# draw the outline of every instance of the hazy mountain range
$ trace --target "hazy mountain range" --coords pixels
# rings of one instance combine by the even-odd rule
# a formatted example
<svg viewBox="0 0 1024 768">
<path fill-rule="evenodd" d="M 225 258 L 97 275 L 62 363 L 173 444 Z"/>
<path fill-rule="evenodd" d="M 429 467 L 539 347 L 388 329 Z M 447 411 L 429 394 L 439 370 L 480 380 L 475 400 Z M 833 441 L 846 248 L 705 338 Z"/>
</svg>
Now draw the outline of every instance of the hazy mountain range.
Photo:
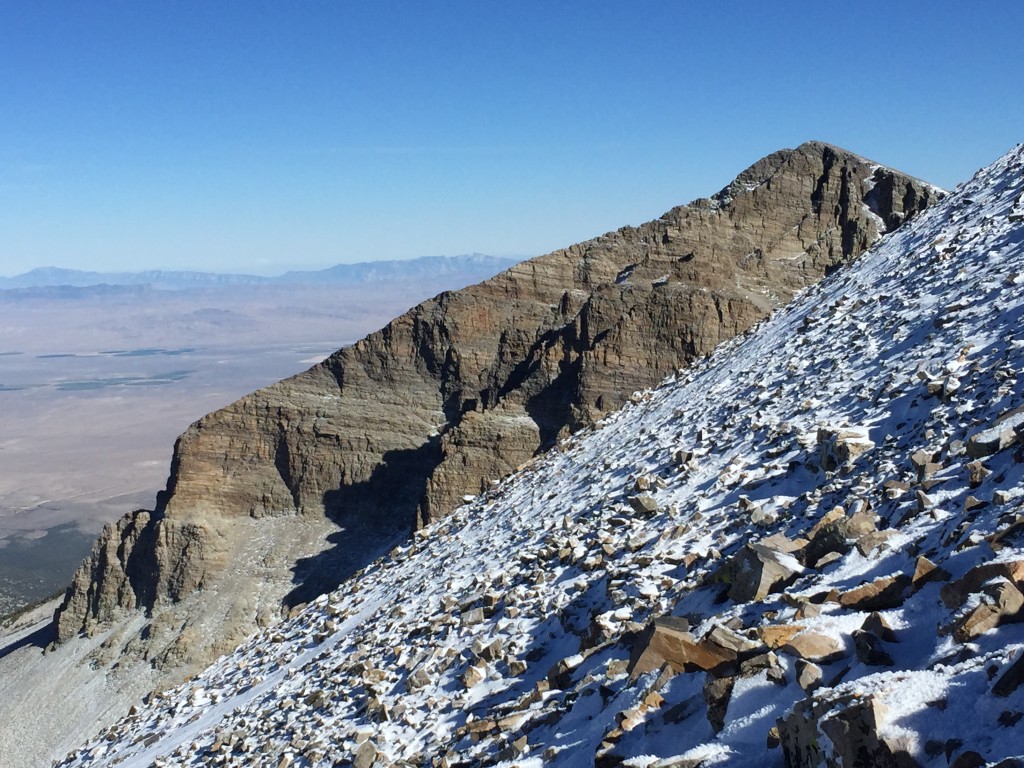
<svg viewBox="0 0 1024 768">
<path fill-rule="evenodd" d="M 42 267 L 11 277 L 0 277 L 0 290 L 69 287 L 80 288 L 104 286 L 145 286 L 161 290 L 177 290 L 242 286 L 317 285 L 321 286 L 387 282 L 412 282 L 425 279 L 436 280 L 452 275 L 468 275 L 475 272 L 482 279 L 514 264 L 519 260 L 474 253 L 454 256 L 431 256 L 408 259 L 340 264 L 320 270 L 292 271 L 276 276 L 264 276 L 193 271 L 152 270 L 136 272 L 98 272 L 52 267 Z M 55 290 L 48 295 L 60 295 Z"/>
</svg>

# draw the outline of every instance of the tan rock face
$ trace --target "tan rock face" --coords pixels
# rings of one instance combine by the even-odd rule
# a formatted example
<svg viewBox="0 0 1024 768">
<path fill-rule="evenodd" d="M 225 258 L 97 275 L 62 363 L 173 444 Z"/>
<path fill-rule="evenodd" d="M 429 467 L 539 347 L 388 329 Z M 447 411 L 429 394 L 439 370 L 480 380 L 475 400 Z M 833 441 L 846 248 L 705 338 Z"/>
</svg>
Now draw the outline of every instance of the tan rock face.
<svg viewBox="0 0 1024 768">
<path fill-rule="evenodd" d="M 213 647 L 229 646 L 280 609 L 330 589 L 382 551 L 394 537 L 451 511 L 465 495 L 479 493 L 557 439 L 624 403 L 628 396 L 749 328 L 800 289 L 859 254 L 886 229 L 934 202 L 936 193 L 925 185 L 827 145 L 811 143 L 761 159 L 714 198 L 673 209 L 655 222 L 623 229 L 519 265 L 479 285 L 435 297 L 302 374 L 259 391 L 194 423 L 177 441 L 168 484 L 154 511 L 131 514 L 104 533 L 93 556 L 79 570 L 56 619 L 61 640 L 114 619 L 124 611 L 145 609 L 157 617 L 168 607 L 188 602 L 187 618 L 202 616 L 209 640 L 187 652 L 194 662 L 208 661 Z"/>
</svg>

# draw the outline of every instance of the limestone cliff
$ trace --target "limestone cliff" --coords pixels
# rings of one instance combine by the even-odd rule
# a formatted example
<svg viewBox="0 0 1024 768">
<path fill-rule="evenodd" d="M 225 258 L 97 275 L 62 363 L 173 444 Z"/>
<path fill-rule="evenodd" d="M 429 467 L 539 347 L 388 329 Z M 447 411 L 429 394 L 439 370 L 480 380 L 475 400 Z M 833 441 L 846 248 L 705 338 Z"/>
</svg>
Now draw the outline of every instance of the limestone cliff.
<svg viewBox="0 0 1024 768">
<path fill-rule="evenodd" d="M 199 664 L 229 647 L 287 607 L 334 586 L 402 532 L 447 513 L 467 494 L 477 494 L 567 433 L 620 405 L 631 394 L 749 328 L 800 289 L 857 255 L 885 232 L 937 200 L 936 189 L 828 145 L 812 142 L 759 160 L 716 196 L 671 210 L 655 222 L 629 227 L 523 263 L 481 284 L 426 301 L 381 329 L 308 371 L 243 398 L 195 423 L 177 441 L 168 485 L 152 512 L 138 512 L 109 527 L 77 574 L 55 618 L 61 640 L 98 629 L 126 611 L 144 609 L 153 618 L 143 637 L 123 640 L 157 665 Z"/>
</svg>

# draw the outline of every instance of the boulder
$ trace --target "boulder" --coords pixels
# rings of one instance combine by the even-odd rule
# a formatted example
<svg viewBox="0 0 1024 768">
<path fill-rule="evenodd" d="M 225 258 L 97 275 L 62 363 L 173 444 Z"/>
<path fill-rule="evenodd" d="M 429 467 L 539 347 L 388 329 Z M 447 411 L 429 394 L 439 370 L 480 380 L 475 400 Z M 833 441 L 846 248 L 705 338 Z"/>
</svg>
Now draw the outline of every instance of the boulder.
<svg viewBox="0 0 1024 768">
<path fill-rule="evenodd" d="M 708 679 L 703 688 L 703 694 L 707 707 L 707 717 L 715 733 L 719 733 L 723 729 L 728 706 L 736 680 L 735 676 L 715 677 L 709 674 Z"/>
<path fill-rule="evenodd" d="M 893 666 L 895 662 L 889 653 L 885 650 L 881 639 L 873 633 L 862 629 L 854 631 L 852 635 L 857 659 L 868 666 Z"/>
<path fill-rule="evenodd" d="M 782 653 L 815 662 L 830 663 L 845 657 L 846 651 L 843 641 L 832 636 L 812 631 L 804 631 L 794 636 L 780 649 Z"/>
<path fill-rule="evenodd" d="M 976 433 L 968 438 L 966 446 L 966 452 L 971 458 L 978 459 L 993 455 L 1018 443 L 1021 439 L 1020 429 L 1024 424 L 1024 405 L 1010 411 L 997 418 L 993 425 Z"/>
<path fill-rule="evenodd" d="M 868 438 L 868 428 L 854 427 L 822 426 L 817 429 L 817 440 L 818 446 L 817 463 L 820 468 L 826 471 L 835 471 L 850 464 L 858 457 L 875 447 L 875 443 Z"/>
<path fill-rule="evenodd" d="M 968 595 L 979 591 L 985 582 L 998 578 L 1003 578 L 1016 584 L 1024 583 L 1024 560 L 1007 560 L 1001 562 L 981 564 L 971 569 L 962 577 L 952 582 L 943 585 L 940 595 L 945 606 L 952 609 L 959 608 L 965 601 Z"/>
<path fill-rule="evenodd" d="M 912 588 L 916 591 L 923 587 L 926 584 L 931 582 L 946 581 L 950 578 L 949 572 L 938 566 L 926 557 L 922 556 L 918 556 L 915 562 L 915 567 L 911 579 Z"/>
<path fill-rule="evenodd" d="M 792 555 L 756 542 L 750 542 L 733 557 L 728 567 L 733 581 L 729 591 L 729 597 L 736 602 L 747 602 L 762 599 L 772 592 L 777 591 L 795 580 L 805 570 Z"/>
<path fill-rule="evenodd" d="M 966 643 L 996 627 L 1005 620 L 1015 618 L 1024 606 L 1024 595 L 1015 585 L 1004 578 L 997 578 L 984 584 L 981 588 L 984 601 L 961 616 L 945 630 L 959 642 Z"/>
<path fill-rule="evenodd" d="M 864 611 L 876 611 L 894 608 L 903 604 L 912 579 L 904 574 L 899 574 L 879 578 L 840 594 L 839 601 L 842 606 L 853 610 Z"/>
<path fill-rule="evenodd" d="M 628 503 L 635 513 L 642 516 L 650 516 L 659 512 L 659 506 L 655 499 L 648 494 L 639 494 L 628 498 Z"/>
<path fill-rule="evenodd" d="M 1021 653 L 1016 660 L 1007 666 L 1002 672 L 992 687 L 992 691 L 996 696 L 1007 697 L 1018 689 L 1024 682 L 1024 653 Z"/>
<path fill-rule="evenodd" d="M 823 681 L 823 671 L 821 667 L 813 662 L 803 659 L 796 660 L 796 668 L 797 682 L 800 688 L 806 692 L 810 693 L 821 686 Z"/>
<path fill-rule="evenodd" d="M 696 670 L 710 671 L 720 669 L 736 661 L 736 653 L 709 642 L 697 641 L 688 630 L 689 626 L 685 619 L 674 617 L 661 617 L 651 621 L 633 646 L 627 670 L 632 679 L 652 670 L 659 669 L 665 664 L 677 672 Z"/>
<path fill-rule="evenodd" d="M 849 695 L 837 699 L 823 698 L 809 698 L 797 703 L 789 715 L 777 721 L 786 768 L 860 768 L 869 766 L 881 768 L 918 768 L 918 764 L 911 754 L 911 745 L 896 737 L 887 736 L 882 732 L 888 709 L 874 696 L 859 698 Z"/>
<path fill-rule="evenodd" d="M 917 478 L 918 482 L 923 482 L 937 472 L 942 469 L 943 465 L 938 460 L 938 454 L 934 454 L 924 450 L 917 450 L 911 457 L 911 462 L 917 472 Z"/>
</svg>

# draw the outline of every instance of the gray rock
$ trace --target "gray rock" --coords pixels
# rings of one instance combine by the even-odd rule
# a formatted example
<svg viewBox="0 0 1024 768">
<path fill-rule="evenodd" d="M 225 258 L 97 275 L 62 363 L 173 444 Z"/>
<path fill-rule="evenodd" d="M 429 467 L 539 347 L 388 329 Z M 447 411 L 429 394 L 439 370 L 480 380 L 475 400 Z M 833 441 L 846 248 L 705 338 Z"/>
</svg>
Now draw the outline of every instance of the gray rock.
<svg viewBox="0 0 1024 768">
<path fill-rule="evenodd" d="M 822 685 L 823 677 L 823 672 L 820 666 L 812 662 L 805 659 L 797 659 L 796 666 L 797 682 L 800 688 L 806 692 L 810 693 Z"/>
</svg>

